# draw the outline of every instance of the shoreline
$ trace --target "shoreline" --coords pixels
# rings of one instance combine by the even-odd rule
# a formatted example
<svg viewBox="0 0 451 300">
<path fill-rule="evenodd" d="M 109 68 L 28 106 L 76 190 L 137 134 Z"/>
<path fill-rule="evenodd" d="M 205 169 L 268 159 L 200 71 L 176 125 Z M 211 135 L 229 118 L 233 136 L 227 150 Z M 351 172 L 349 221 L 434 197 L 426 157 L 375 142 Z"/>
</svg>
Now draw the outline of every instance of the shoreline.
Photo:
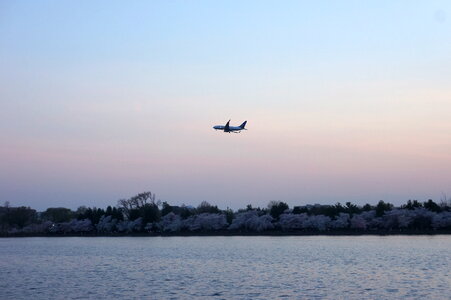
<svg viewBox="0 0 451 300">
<path fill-rule="evenodd" d="M 110 233 L 106 234 L 100 233 L 79 233 L 57 234 L 44 234 L 40 233 L 32 234 L 23 233 L 15 234 L 7 234 L 1 233 L 0 238 L 40 237 L 176 237 L 227 236 L 414 236 L 427 235 L 431 236 L 436 235 L 451 235 L 451 230 L 396 230 L 386 231 L 382 230 L 368 231 L 355 231 L 349 230 L 347 231 L 273 231 L 254 232 L 242 231 L 233 231 L 193 232 L 176 232 L 172 233 L 168 232 L 126 233 Z"/>
</svg>

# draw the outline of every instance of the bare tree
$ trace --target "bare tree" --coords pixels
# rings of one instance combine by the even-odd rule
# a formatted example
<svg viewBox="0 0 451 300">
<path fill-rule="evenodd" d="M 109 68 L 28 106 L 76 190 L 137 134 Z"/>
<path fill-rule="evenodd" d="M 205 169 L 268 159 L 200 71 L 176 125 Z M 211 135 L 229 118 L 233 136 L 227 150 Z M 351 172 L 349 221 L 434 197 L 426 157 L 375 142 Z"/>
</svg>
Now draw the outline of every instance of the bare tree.
<svg viewBox="0 0 451 300">
<path fill-rule="evenodd" d="M 446 194 L 447 193 L 442 192 L 442 195 L 440 199 L 440 206 L 442 207 L 446 207 L 451 206 L 451 198 L 448 198 Z"/>
<path fill-rule="evenodd" d="M 118 206 L 127 217 L 127 218 L 130 217 L 130 213 L 131 211 L 136 209 L 140 209 L 148 205 L 157 206 L 158 206 L 160 201 L 156 202 L 155 200 L 157 196 L 149 191 L 148 192 L 144 192 L 136 195 L 128 199 L 122 199 L 118 200 Z"/>
</svg>

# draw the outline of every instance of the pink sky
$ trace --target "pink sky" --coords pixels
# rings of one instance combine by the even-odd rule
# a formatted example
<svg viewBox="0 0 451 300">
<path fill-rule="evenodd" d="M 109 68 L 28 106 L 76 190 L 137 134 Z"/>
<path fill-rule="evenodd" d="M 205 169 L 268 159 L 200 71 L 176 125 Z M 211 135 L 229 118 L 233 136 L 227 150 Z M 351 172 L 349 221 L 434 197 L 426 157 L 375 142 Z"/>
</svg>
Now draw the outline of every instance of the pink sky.
<svg viewBox="0 0 451 300">
<path fill-rule="evenodd" d="M 140 2 L 127 6 L 113 4 L 105 11 L 99 3 L 51 4 L 45 1 L 41 4 L 5 2 L 0 18 L 0 180 L 0 200 L 41 209 L 52 206 L 77 207 L 81 205 L 102 207 L 146 190 L 154 191 L 161 200 L 176 204 L 196 205 L 205 200 L 222 207 L 265 206 L 272 199 L 294 204 L 350 202 L 375 204 L 380 198 L 399 205 L 410 199 L 439 200 L 443 193 L 451 194 L 451 39 L 450 4 L 437 1 L 413 3 L 409 1 L 374 3 L 331 5 L 291 2 L 282 7 L 271 3 L 242 5 L 210 3 L 202 8 L 179 3 L 174 7 L 161 2 Z M 215 132 L 211 126 L 225 123 L 230 117 L 235 126 L 248 119 L 248 130 L 238 135 Z"/>
</svg>

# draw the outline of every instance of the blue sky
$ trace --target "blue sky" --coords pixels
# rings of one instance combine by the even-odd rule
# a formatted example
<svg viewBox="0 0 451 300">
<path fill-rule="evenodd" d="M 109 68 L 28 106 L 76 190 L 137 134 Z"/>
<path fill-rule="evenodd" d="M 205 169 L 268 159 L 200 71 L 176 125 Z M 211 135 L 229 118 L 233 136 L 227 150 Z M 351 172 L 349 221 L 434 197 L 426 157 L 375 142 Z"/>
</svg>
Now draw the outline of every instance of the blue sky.
<svg viewBox="0 0 451 300">
<path fill-rule="evenodd" d="M 0 1 L 0 200 L 41 209 L 51 206 L 104 206 L 145 190 L 151 190 L 163 201 L 196 205 L 205 200 L 222 207 L 264 206 L 271 200 L 285 201 L 291 204 L 353 202 L 362 204 L 383 199 L 399 205 L 409 199 L 438 199 L 443 192 L 451 194 L 451 119 L 451 4 L 447 1 L 283 1 L 70 1 Z M 247 119 L 249 130 L 240 135 L 229 135 L 212 131 L 211 126 L 226 122 L 230 117 L 235 125 Z"/>
</svg>

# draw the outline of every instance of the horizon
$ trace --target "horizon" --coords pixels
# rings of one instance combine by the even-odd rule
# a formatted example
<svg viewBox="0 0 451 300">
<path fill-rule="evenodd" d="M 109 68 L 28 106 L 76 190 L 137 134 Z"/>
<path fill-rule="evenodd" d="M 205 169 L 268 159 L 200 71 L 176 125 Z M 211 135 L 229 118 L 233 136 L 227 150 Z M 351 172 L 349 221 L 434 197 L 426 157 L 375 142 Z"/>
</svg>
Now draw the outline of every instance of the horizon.
<svg viewBox="0 0 451 300">
<path fill-rule="evenodd" d="M 451 3 L 444 1 L 410 1 L 363 3 L 356 1 L 321 3 L 287 1 L 282 4 L 270 1 L 227 2 L 137 1 L 124 4 L 116 1 L 72 2 L 47 1 L 33 2 L 2 1 L 0 5 L 0 138 L 0 202 L 9 201 L 11 206 L 28 206 L 40 210 L 50 207 L 107 207 L 147 189 L 172 205 L 196 205 L 206 201 L 221 208 L 264 207 L 271 201 L 281 201 L 290 205 L 352 203 L 362 205 L 382 200 L 398 206 L 410 200 L 439 202 L 443 195 L 451 194 L 451 86 Z M 212 126 L 226 123 L 230 118 L 236 127 L 247 119 L 246 131 L 235 135 L 212 130 Z"/>
<path fill-rule="evenodd" d="M 341 206 L 346 207 L 348 203 L 352 206 L 355 206 L 359 208 L 363 208 L 369 204 L 373 210 L 380 203 L 391 205 L 395 209 L 401 208 L 402 210 L 407 205 L 412 205 L 412 203 L 421 207 L 429 201 L 431 201 L 440 206 L 447 206 L 451 205 L 451 197 L 447 197 L 446 193 L 442 195 L 440 199 L 429 199 L 425 200 L 409 199 L 399 204 L 390 203 L 389 201 L 385 201 L 381 199 L 375 203 L 371 203 L 367 202 L 363 204 L 357 204 L 352 202 L 317 203 L 305 203 L 301 205 L 294 203 L 296 204 L 291 205 L 282 201 L 273 200 L 262 206 L 255 206 L 249 203 L 244 205 L 241 207 L 223 207 L 207 201 L 203 201 L 195 205 L 190 203 L 184 203 L 177 205 L 155 198 L 155 204 L 159 207 L 165 203 L 166 203 L 172 207 L 184 207 L 196 209 L 198 207 L 205 205 L 216 207 L 220 210 L 223 211 L 230 209 L 235 212 L 245 209 L 250 205 L 253 210 L 261 210 L 270 209 L 270 206 L 277 204 L 287 204 L 289 209 L 293 209 L 297 207 L 335 206 Z M 131 197 L 120 199 L 114 204 L 108 204 L 102 207 L 85 205 L 81 205 L 74 207 L 65 207 L 61 206 L 47 207 L 41 210 L 29 205 L 14 206 L 8 201 L 6 201 L 0 205 L 0 207 L 10 207 L 12 208 L 25 207 L 36 210 L 38 212 L 43 212 L 47 209 L 61 208 L 73 210 L 75 213 L 80 207 L 98 209 L 105 209 L 109 207 L 121 208 L 120 200 L 128 200 L 140 194 L 139 193 Z M 150 192 L 151 196 L 157 196 L 151 192 Z M 147 191 L 142 193 L 148 193 Z"/>
</svg>

